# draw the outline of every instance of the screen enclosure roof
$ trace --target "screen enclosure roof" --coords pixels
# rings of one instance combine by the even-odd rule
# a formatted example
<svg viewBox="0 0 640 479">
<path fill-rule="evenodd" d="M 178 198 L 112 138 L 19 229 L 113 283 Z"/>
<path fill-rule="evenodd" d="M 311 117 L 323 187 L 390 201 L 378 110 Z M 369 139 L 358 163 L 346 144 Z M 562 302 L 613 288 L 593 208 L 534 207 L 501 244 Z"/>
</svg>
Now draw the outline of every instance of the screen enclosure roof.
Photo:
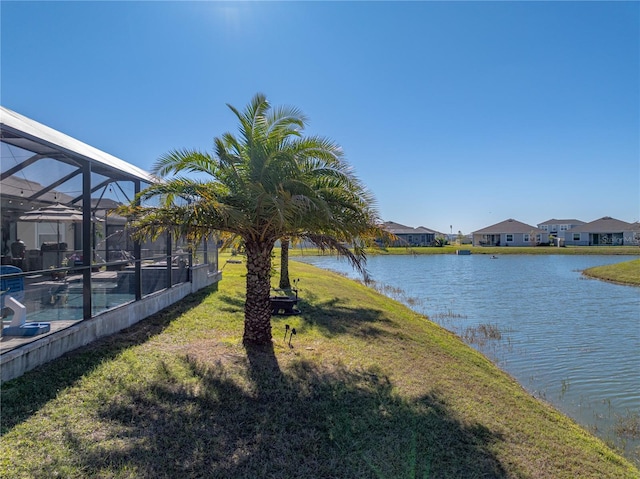
<svg viewBox="0 0 640 479">
<path fill-rule="evenodd" d="M 90 161 L 92 171 L 112 178 L 127 180 L 140 180 L 147 183 L 158 182 L 157 178 L 138 167 L 69 136 L 8 109 L 0 106 L 1 141 L 33 152 L 44 157 L 58 158 L 64 161 L 63 156 L 73 160 Z"/>
</svg>

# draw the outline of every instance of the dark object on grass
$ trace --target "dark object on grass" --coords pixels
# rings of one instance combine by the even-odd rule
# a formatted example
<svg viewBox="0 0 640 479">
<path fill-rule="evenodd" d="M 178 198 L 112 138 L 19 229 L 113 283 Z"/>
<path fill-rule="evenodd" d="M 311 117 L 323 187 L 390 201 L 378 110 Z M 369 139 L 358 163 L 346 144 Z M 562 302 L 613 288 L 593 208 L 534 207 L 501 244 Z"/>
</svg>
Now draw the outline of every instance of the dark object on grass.
<svg viewBox="0 0 640 479">
<path fill-rule="evenodd" d="M 270 298 L 270 303 L 272 315 L 293 315 L 301 313 L 296 307 L 299 299 L 286 296 L 274 296 Z"/>
<path fill-rule="evenodd" d="M 291 332 L 289 339 L 289 346 L 292 347 L 291 344 L 291 340 L 293 335 L 296 335 L 296 330 L 297 329 L 293 328 L 292 327 Z"/>
<path fill-rule="evenodd" d="M 287 334 L 290 329 L 290 327 L 287 323 L 285 326 L 285 331 L 284 340 L 286 341 Z"/>
</svg>

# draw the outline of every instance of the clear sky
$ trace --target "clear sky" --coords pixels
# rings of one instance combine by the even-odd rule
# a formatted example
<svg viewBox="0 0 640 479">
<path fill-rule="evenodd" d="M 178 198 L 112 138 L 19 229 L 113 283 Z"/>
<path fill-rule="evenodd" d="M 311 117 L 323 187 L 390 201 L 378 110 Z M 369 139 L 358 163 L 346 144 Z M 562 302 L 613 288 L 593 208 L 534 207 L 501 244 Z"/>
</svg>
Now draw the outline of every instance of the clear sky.
<svg viewBox="0 0 640 479">
<path fill-rule="evenodd" d="M 382 219 L 439 230 L 468 233 L 510 218 L 534 225 L 552 218 L 591 221 L 606 215 L 629 222 L 640 220 L 640 2 L 17 2 L 1 1 L 1 59 L 0 104 L 147 170 L 161 154 L 178 147 L 211 150 L 213 138 L 238 126 L 226 103 L 243 108 L 257 91 L 266 94 L 272 104 L 299 107 L 311 120 L 307 133 L 327 136 L 341 144 L 352 167 L 376 197 Z"/>
</svg>

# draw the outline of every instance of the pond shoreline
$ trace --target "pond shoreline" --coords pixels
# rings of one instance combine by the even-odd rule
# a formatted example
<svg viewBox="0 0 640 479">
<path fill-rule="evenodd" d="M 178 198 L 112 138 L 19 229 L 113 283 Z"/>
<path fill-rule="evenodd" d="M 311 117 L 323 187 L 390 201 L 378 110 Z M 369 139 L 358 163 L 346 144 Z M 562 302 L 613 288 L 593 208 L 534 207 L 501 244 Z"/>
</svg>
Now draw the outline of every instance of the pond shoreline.
<svg viewBox="0 0 640 479">
<path fill-rule="evenodd" d="M 640 260 L 634 260 L 630 261 L 611 265 L 588 268 L 581 273 L 587 277 L 622 285 L 633 286 L 640 286 Z"/>
<path fill-rule="evenodd" d="M 557 256 L 510 255 L 494 260 L 484 255 L 458 257 L 442 255 L 422 256 L 370 256 L 368 268 L 379 292 L 398 300 L 464 339 L 468 332 L 490 325 L 502 333 L 501 340 L 489 340 L 472 346 L 487 355 L 500 367 L 513 376 L 533 395 L 547 401 L 602 438 L 627 448 L 627 452 L 640 444 L 637 437 L 629 440 L 616 436 L 620 421 L 632 421 L 640 411 L 636 383 L 640 362 L 634 353 L 639 340 L 634 319 L 638 313 L 638 298 L 635 289 L 601 281 L 588 281 L 582 271 L 592 266 L 608 264 L 620 260 L 609 255 Z M 346 263 L 326 256 L 298 258 L 302 261 L 358 279 Z M 607 311 L 607 321 L 602 320 L 602 311 Z"/>
</svg>

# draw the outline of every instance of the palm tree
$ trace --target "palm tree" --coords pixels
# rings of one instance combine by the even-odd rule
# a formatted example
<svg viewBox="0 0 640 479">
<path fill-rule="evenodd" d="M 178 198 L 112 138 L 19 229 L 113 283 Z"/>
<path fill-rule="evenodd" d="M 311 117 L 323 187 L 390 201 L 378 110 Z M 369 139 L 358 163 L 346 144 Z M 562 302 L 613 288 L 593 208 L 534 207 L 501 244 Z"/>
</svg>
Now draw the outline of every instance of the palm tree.
<svg viewBox="0 0 640 479">
<path fill-rule="evenodd" d="M 286 236 L 281 239 L 281 267 L 279 289 L 291 289 L 288 271 L 289 248 L 292 242 L 306 240 L 323 249 L 329 249 L 349 258 L 353 265 L 362 272 L 366 279 L 366 272 L 363 267 L 366 261 L 365 246 L 374 246 L 377 239 L 389 239 L 389 233 L 379 227 L 377 215 L 372 207 L 374 199 L 353 175 L 333 168 L 320 167 L 314 162 L 301 161 L 300 166 L 307 181 L 317 198 L 322 198 L 325 209 L 319 216 L 307 216 Z M 319 220 L 309 229 L 309 221 Z"/>
<path fill-rule="evenodd" d="M 292 236 L 309 239 L 322 248 L 333 250 L 346 256 L 354 266 L 363 271 L 365 259 L 360 238 L 377 229 L 379 222 L 372 197 L 355 176 L 344 160 L 341 148 L 330 140 L 315 136 L 302 136 L 307 118 L 297 109 L 288 107 L 272 108 L 263 94 L 257 94 L 242 112 L 228 105 L 239 121 L 239 135 L 228 133 L 214 139 L 214 154 L 190 150 L 174 150 L 161 157 L 152 170 L 163 180 L 144 189 L 131 204 L 120 211 L 133 215 L 137 238 L 156 237 L 165 231 L 185 237 L 189 240 L 198 241 L 215 229 L 240 238 L 244 246 L 247 267 L 244 333 L 243 342 L 263 344 L 271 341 L 270 276 L 272 251 L 276 240 Z M 353 241 L 357 243 L 352 251 L 344 243 Z M 154 200 L 157 206 L 142 206 Z M 185 173 L 195 173 L 194 177 L 181 176 Z"/>
<path fill-rule="evenodd" d="M 279 288 L 285 290 L 291 290 L 291 285 L 289 275 L 288 260 L 289 262 L 289 248 L 291 240 L 289 236 L 286 236 L 280 239 L 281 246 L 281 250 L 280 261 L 281 266 L 280 271 Z"/>
</svg>

